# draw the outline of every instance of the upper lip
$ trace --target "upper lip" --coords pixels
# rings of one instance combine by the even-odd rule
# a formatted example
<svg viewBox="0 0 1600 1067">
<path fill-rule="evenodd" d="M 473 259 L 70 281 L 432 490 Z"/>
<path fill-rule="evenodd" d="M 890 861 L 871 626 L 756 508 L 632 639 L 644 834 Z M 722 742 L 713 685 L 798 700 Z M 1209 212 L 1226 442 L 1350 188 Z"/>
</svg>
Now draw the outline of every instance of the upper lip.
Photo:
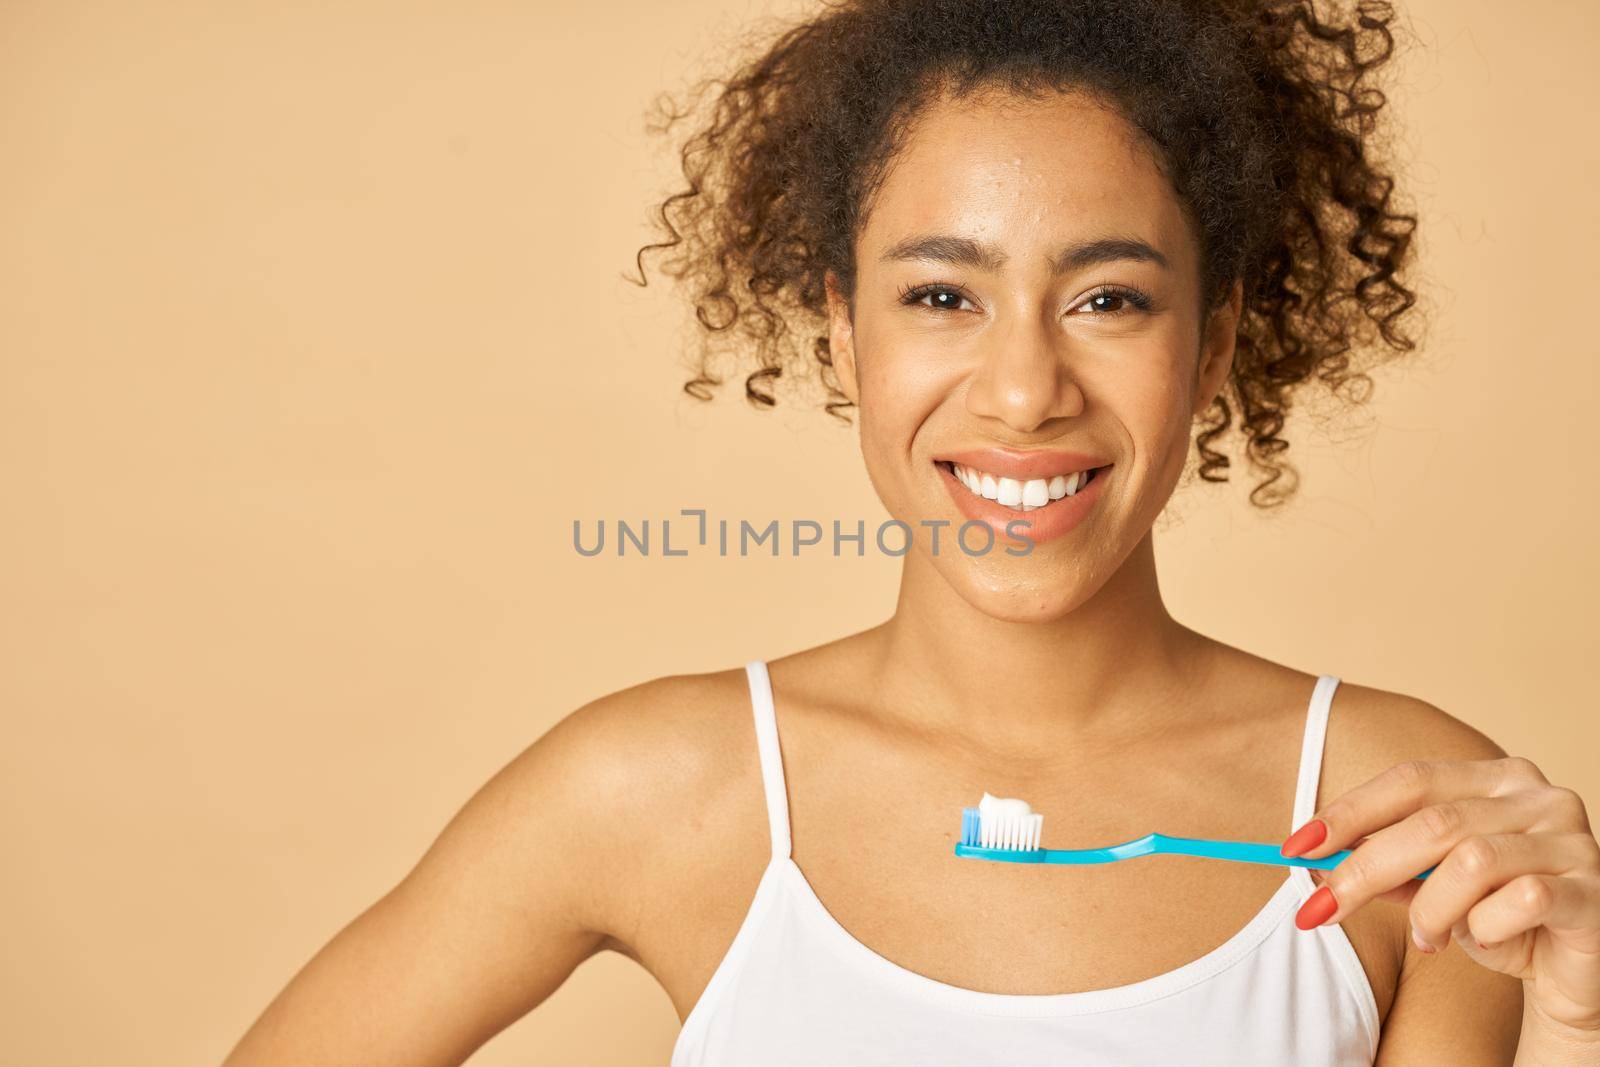
<svg viewBox="0 0 1600 1067">
<path fill-rule="evenodd" d="M 998 447 L 991 447 L 957 452 L 941 453 L 935 457 L 935 462 L 944 461 L 974 469 L 982 473 L 1024 481 L 1034 479 L 1046 479 L 1109 465 L 1111 461 L 1090 454 L 1064 451 L 1020 450 Z"/>
</svg>

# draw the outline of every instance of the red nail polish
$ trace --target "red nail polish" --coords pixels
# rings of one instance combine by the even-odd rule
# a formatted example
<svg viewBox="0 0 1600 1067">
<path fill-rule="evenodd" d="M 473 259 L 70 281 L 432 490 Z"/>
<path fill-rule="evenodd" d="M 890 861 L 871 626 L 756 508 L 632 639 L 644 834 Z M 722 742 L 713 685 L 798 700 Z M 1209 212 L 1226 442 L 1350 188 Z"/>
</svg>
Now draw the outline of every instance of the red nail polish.
<svg viewBox="0 0 1600 1067">
<path fill-rule="evenodd" d="M 1309 930 L 1322 924 L 1336 912 L 1338 904 L 1331 890 L 1326 885 L 1316 890 L 1301 907 L 1295 918 L 1296 927 L 1302 930 Z"/>
<path fill-rule="evenodd" d="M 1298 857 L 1321 844 L 1327 837 L 1327 827 L 1319 818 L 1309 822 L 1292 833 L 1280 848 L 1281 855 L 1289 858 Z"/>
</svg>

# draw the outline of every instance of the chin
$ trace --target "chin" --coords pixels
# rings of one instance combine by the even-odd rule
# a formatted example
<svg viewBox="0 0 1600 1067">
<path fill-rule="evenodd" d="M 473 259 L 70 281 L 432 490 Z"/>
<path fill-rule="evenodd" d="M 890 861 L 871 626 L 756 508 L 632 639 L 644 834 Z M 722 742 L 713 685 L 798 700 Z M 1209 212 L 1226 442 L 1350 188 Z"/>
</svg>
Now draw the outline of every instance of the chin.
<svg viewBox="0 0 1600 1067">
<path fill-rule="evenodd" d="M 1026 623 L 1050 623 L 1066 617 L 1094 596 L 1099 587 L 1080 561 L 1050 564 L 1035 556 L 1003 557 L 997 561 L 984 558 L 937 558 L 935 565 L 955 593 L 976 610 L 999 621 Z"/>
</svg>

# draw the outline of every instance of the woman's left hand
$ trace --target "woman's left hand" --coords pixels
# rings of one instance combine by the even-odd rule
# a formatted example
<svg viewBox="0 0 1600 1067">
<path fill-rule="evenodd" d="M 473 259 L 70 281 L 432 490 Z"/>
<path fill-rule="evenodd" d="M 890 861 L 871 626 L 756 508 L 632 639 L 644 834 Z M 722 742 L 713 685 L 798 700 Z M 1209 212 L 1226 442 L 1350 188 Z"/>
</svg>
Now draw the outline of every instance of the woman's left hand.
<svg viewBox="0 0 1600 1067">
<path fill-rule="evenodd" d="M 1600 1036 L 1600 851 L 1581 798 L 1572 790 L 1551 785 L 1533 762 L 1516 757 L 1481 761 L 1403 763 L 1332 801 L 1285 842 L 1284 855 L 1323 856 L 1345 847 L 1354 852 L 1329 873 L 1295 918 L 1301 930 L 1341 920 L 1375 898 L 1408 904 L 1413 940 L 1420 951 L 1432 954 L 1454 939 L 1477 963 L 1524 980 L 1524 1010 L 1571 1034 Z M 1437 868 L 1423 881 L 1413 879 L 1428 868 Z"/>
</svg>

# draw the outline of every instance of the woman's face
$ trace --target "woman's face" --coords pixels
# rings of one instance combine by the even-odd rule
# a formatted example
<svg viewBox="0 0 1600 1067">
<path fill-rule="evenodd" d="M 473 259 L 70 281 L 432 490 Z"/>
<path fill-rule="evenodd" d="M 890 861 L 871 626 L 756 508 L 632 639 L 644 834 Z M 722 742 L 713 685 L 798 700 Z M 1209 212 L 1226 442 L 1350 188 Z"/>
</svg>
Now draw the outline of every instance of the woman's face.
<svg viewBox="0 0 1600 1067">
<path fill-rule="evenodd" d="M 1060 617 L 1091 597 L 1147 534 L 1183 472 L 1194 416 L 1208 407 L 1231 365 L 1239 290 L 1202 336 L 1197 244 L 1173 191 L 1133 126 L 1086 95 L 1063 93 L 1031 101 L 997 94 L 941 102 L 921 112 L 871 204 L 856 243 L 857 269 L 852 309 L 830 276 L 831 347 L 844 389 L 859 405 L 861 444 L 871 480 L 892 516 L 910 526 L 917 548 L 967 601 L 993 617 L 1037 621 Z"/>
</svg>

